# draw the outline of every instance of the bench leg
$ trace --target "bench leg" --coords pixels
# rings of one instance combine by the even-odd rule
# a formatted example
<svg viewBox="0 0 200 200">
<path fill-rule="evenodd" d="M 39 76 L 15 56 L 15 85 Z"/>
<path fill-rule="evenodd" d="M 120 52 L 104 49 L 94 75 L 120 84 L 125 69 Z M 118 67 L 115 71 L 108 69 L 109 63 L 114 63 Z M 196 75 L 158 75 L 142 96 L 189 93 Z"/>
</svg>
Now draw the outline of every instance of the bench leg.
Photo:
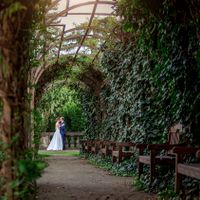
<svg viewBox="0 0 200 200">
<path fill-rule="evenodd" d="M 139 162 L 138 161 L 138 166 L 139 178 L 143 172 L 143 168 L 144 164 Z"/>
<path fill-rule="evenodd" d="M 118 163 L 122 162 L 122 156 L 119 156 L 118 159 Z"/>
<path fill-rule="evenodd" d="M 175 180 L 175 192 L 178 193 L 180 192 L 181 187 L 182 175 L 178 173 L 176 173 Z"/>
<path fill-rule="evenodd" d="M 156 153 L 155 149 L 152 149 L 150 152 L 150 176 L 151 180 L 150 178 L 151 184 L 152 182 L 155 177 L 155 172 L 156 164 L 155 159 Z"/>
<path fill-rule="evenodd" d="M 119 150 L 118 159 L 118 163 L 122 162 L 122 152 L 123 151 Z"/>
<path fill-rule="evenodd" d="M 155 164 L 151 164 L 150 167 L 150 178 L 152 180 L 150 180 L 152 184 L 153 179 L 155 178 Z"/>
<path fill-rule="evenodd" d="M 114 156 L 112 156 L 112 162 L 115 163 L 116 161 L 116 157 Z"/>
<path fill-rule="evenodd" d="M 175 192 L 178 193 L 179 193 L 181 188 L 182 182 L 182 175 L 178 173 L 178 163 L 182 161 L 183 159 L 182 155 L 180 154 L 176 154 L 176 158 L 175 173 Z"/>
</svg>

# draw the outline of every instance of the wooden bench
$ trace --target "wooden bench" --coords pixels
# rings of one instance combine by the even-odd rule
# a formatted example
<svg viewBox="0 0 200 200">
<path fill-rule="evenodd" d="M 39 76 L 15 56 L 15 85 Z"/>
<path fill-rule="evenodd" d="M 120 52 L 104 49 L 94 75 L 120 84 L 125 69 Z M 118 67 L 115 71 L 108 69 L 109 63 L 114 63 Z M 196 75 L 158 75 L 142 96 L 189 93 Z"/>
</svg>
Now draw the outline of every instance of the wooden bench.
<svg viewBox="0 0 200 200">
<path fill-rule="evenodd" d="M 80 140 L 80 152 L 85 153 L 85 144 L 86 140 Z"/>
<path fill-rule="evenodd" d="M 170 166 L 175 167 L 175 155 L 172 151 L 172 148 L 176 146 L 184 146 L 188 143 L 187 142 L 180 144 L 179 145 L 180 130 L 182 130 L 182 126 L 179 124 L 176 125 L 170 128 L 168 138 L 168 142 L 163 144 L 149 144 L 151 145 L 145 144 L 137 144 L 136 146 L 139 150 L 138 168 L 139 176 L 140 177 L 143 172 L 143 168 L 144 164 L 149 165 L 150 167 L 150 172 L 151 182 L 156 176 L 156 166 L 158 165 L 162 165 L 166 166 L 166 165 Z M 149 153 L 148 155 L 144 155 L 144 151 L 146 148 Z M 164 150 L 166 152 L 162 155 L 159 153 Z"/>
<path fill-rule="evenodd" d="M 100 153 L 99 152 L 102 141 L 98 140 L 94 140 L 96 141 L 92 141 L 91 146 L 91 153 L 96 154 Z"/>
<path fill-rule="evenodd" d="M 179 193 L 182 187 L 182 177 L 183 175 L 188 176 L 193 178 L 198 179 L 200 180 L 200 162 L 198 163 L 183 163 L 184 159 L 184 157 L 186 154 L 191 155 L 193 154 L 194 156 L 196 153 L 196 156 L 199 160 L 200 158 L 200 149 L 190 147 L 190 148 L 177 147 L 173 149 L 173 151 L 176 155 L 176 164 L 175 173 L 176 171 L 175 180 L 175 190 L 178 194 Z"/>
<path fill-rule="evenodd" d="M 86 153 L 91 153 L 92 141 L 90 140 L 86 140 L 88 141 L 84 141 L 83 146 L 83 152 Z"/>
<path fill-rule="evenodd" d="M 100 144 L 100 150 L 99 151 L 102 156 L 107 156 L 112 155 L 112 147 L 115 143 L 116 142 L 106 141 L 102 141 Z"/>
<path fill-rule="evenodd" d="M 129 158 L 134 154 L 133 149 L 135 145 L 134 143 L 128 142 L 118 142 L 120 143 L 115 143 L 112 147 L 112 161 L 113 163 L 117 161 L 119 164 L 123 159 L 124 158 Z"/>
</svg>

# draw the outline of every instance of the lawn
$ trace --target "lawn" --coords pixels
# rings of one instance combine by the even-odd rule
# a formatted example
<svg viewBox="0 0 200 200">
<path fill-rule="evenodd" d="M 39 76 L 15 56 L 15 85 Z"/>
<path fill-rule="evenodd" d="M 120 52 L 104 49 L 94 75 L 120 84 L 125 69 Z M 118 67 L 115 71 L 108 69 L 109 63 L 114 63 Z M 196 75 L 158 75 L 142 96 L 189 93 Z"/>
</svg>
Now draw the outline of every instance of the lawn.
<svg viewBox="0 0 200 200">
<path fill-rule="evenodd" d="M 39 155 L 46 156 L 44 157 L 49 156 L 79 156 L 80 152 L 77 150 L 62 151 L 46 151 L 40 150 L 39 153 Z"/>
</svg>

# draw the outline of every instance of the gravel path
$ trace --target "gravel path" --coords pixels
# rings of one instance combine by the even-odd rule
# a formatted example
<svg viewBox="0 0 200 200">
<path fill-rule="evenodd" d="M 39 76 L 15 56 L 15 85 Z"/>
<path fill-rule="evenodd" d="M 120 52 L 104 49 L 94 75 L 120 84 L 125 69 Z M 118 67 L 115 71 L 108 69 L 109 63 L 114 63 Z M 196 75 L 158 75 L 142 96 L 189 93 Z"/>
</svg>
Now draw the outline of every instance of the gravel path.
<svg viewBox="0 0 200 200">
<path fill-rule="evenodd" d="M 155 197 L 146 193 L 133 191 L 131 186 L 132 178 L 112 176 L 108 172 L 90 165 L 85 159 L 80 159 L 79 157 L 63 156 L 52 156 L 47 158 L 49 166 L 45 171 L 42 177 L 38 181 L 38 199 L 41 200 L 155 200 Z"/>
</svg>

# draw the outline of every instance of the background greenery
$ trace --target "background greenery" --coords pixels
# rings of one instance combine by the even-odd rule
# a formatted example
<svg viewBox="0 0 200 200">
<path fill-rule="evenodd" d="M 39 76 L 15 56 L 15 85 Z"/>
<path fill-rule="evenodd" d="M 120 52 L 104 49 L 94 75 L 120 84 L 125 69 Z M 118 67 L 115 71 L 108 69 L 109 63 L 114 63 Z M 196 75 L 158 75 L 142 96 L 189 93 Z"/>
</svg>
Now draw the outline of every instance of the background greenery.
<svg viewBox="0 0 200 200">
<path fill-rule="evenodd" d="M 43 120 L 46 120 L 46 131 L 55 131 L 55 118 L 63 116 L 64 118 L 66 123 L 66 127 L 67 131 L 83 131 L 85 127 L 85 117 L 83 112 L 79 101 L 77 97 L 77 93 L 74 89 L 70 89 L 70 88 L 62 84 L 61 85 L 57 84 L 54 85 L 52 84 L 42 97 L 39 103 L 37 108 L 40 112 L 41 117 L 42 116 Z"/>
</svg>

